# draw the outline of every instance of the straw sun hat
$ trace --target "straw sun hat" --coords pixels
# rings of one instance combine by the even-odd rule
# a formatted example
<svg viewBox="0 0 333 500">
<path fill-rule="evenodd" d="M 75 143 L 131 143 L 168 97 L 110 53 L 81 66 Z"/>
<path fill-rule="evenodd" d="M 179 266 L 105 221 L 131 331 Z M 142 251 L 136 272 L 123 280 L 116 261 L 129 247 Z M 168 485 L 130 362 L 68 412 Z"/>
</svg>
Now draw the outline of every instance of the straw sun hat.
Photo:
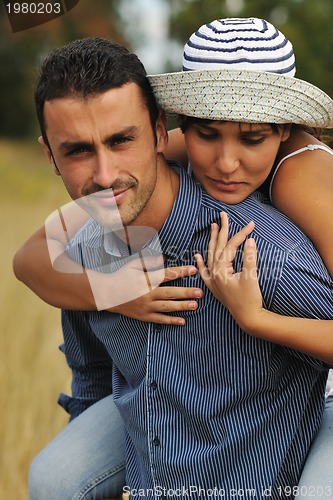
<svg viewBox="0 0 333 500">
<path fill-rule="evenodd" d="M 323 128 L 333 128 L 333 102 L 327 94 L 308 82 L 295 78 L 295 60 L 292 45 L 280 31 L 267 21 L 255 18 L 229 18 L 214 21 L 201 27 L 190 38 L 184 47 L 183 64 L 183 71 L 149 76 L 150 83 L 159 104 L 167 112 L 212 120 L 235 121 L 254 123 L 292 123 Z"/>
</svg>

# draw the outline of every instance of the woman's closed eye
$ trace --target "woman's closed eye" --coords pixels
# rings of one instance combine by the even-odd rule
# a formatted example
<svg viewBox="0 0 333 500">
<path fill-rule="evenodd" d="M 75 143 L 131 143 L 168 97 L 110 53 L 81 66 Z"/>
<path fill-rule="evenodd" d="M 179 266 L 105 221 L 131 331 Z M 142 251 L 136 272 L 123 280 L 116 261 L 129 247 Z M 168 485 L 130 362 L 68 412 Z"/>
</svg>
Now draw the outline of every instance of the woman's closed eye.
<svg viewBox="0 0 333 500">
<path fill-rule="evenodd" d="M 266 137 L 263 136 L 259 137 L 248 137 L 246 136 L 241 138 L 242 142 L 248 145 L 257 145 L 262 143 L 265 141 Z"/>
<path fill-rule="evenodd" d="M 197 129 L 196 132 L 198 137 L 204 140 L 211 141 L 218 139 L 218 134 L 215 132 L 210 132 L 205 129 L 206 130 Z"/>
</svg>

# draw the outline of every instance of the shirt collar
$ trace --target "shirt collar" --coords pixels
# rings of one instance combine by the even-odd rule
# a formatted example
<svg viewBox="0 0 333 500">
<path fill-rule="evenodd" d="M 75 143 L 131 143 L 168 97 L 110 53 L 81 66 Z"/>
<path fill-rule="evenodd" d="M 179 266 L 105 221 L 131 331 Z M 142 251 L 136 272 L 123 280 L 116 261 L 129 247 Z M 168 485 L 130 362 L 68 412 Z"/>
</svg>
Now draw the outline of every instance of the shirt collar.
<svg viewBox="0 0 333 500">
<path fill-rule="evenodd" d="M 113 232 L 104 228 L 103 235 L 104 247 L 105 251 L 109 254 L 117 257 L 121 257 L 128 256 L 129 252 L 128 251 L 128 246 L 121 239 L 116 236 L 114 232 Z"/>
</svg>

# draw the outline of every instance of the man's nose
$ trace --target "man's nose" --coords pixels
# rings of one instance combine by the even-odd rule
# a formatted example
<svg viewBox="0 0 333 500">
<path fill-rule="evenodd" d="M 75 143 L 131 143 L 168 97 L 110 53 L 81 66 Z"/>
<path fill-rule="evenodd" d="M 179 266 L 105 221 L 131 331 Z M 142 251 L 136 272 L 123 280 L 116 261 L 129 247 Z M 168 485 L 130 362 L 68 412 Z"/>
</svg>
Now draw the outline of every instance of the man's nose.
<svg viewBox="0 0 333 500">
<path fill-rule="evenodd" d="M 117 177 L 118 169 L 112 160 L 112 154 L 102 153 L 96 156 L 93 175 L 93 179 L 95 183 L 102 187 L 106 189 L 110 188 Z"/>
</svg>

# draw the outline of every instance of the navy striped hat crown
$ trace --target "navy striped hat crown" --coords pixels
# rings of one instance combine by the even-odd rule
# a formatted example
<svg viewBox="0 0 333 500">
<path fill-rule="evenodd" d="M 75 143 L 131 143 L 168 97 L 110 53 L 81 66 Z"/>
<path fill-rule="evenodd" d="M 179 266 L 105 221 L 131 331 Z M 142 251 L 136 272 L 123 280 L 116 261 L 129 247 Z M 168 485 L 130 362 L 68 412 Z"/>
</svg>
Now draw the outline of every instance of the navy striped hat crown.
<svg viewBox="0 0 333 500">
<path fill-rule="evenodd" d="M 235 69 L 271 72 L 293 77 L 296 71 L 294 54 L 292 44 L 282 33 L 271 24 L 263 19 L 251 18 L 228 18 L 214 21 L 199 28 L 189 39 L 184 48 L 183 63 L 183 70 L 218 69 Z"/>
</svg>

